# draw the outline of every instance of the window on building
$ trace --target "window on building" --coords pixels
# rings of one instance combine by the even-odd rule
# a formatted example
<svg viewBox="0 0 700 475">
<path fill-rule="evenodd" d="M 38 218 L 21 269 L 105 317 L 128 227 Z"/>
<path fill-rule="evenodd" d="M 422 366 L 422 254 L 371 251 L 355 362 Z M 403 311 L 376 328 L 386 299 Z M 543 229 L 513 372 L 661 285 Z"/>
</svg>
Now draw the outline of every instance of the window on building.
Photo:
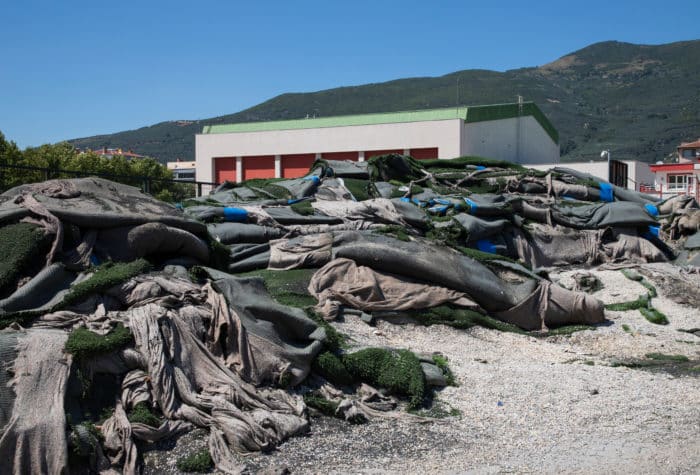
<svg viewBox="0 0 700 475">
<path fill-rule="evenodd" d="M 687 190 L 692 184 L 692 175 L 668 175 L 668 189 L 678 191 Z"/>
<path fill-rule="evenodd" d="M 175 170 L 174 173 L 174 179 L 177 180 L 190 181 L 194 181 L 195 179 L 196 172 L 193 170 L 184 169 L 180 170 Z"/>
<path fill-rule="evenodd" d="M 693 149 L 684 149 L 682 152 L 682 157 L 690 159 L 695 158 L 695 150 Z"/>
</svg>

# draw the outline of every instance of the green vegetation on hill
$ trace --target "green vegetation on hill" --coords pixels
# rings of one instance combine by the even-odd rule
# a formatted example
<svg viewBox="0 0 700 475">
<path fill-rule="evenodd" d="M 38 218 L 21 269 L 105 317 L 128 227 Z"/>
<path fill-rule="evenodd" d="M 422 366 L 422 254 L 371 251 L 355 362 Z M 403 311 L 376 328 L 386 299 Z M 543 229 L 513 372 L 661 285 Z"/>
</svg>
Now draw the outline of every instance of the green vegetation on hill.
<svg viewBox="0 0 700 475">
<path fill-rule="evenodd" d="M 700 114 L 700 40 L 654 46 L 637 45 L 612 41 L 594 44 L 545 65 L 505 71 L 465 70 L 438 77 L 409 78 L 380 83 L 338 88 L 310 93 L 283 94 L 253 107 L 234 114 L 196 121 L 172 121 L 114 134 L 76 139 L 70 142 L 82 148 L 123 147 L 165 161 L 177 158 L 194 159 L 194 137 L 206 125 L 304 118 L 311 113 L 321 116 L 427 109 L 465 105 L 497 104 L 515 102 L 518 94 L 537 104 L 558 130 L 563 160 L 588 160 L 599 156 L 601 149 L 611 149 L 615 158 L 656 161 L 671 153 L 682 140 L 698 139 Z"/>
<path fill-rule="evenodd" d="M 120 155 L 107 158 L 92 152 L 80 153 L 69 143 L 46 144 L 38 147 L 30 147 L 21 151 L 13 141 L 8 141 L 0 130 L 0 192 L 22 184 L 41 182 L 48 179 L 84 177 L 94 175 L 102 176 L 109 179 L 132 186 L 140 187 L 163 201 L 179 201 L 188 196 L 194 196 L 194 186 L 190 184 L 168 182 L 174 178 L 172 171 L 156 160 L 148 157 L 130 160 Z M 144 185 L 148 181 L 148 190 Z"/>
</svg>

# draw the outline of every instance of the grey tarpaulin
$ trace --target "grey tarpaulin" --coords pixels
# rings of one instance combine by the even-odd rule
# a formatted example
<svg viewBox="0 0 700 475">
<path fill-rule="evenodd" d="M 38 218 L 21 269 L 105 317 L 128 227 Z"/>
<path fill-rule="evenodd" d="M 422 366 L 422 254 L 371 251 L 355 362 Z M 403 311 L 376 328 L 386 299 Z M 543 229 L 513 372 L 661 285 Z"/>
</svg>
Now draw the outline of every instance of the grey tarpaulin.
<svg viewBox="0 0 700 475">
<path fill-rule="evenodd" d="M 13 364 L 14 378 L 12 382 L 15 398 L 12 414 L 0 438 L 0 458 L 3 462 L 3 469 L 15 474 L 38 473 L 65 473 L 68 469 L 67 436 L 65 430 L 66 423 L 63 398 L 71 365 L 71 357 L 62 353 L 67 336 L 65 332 L 58 330 L 31 330 L 17 336 L 17 356 Z"/>
<path fill-rule="evenodd" d="M 379 272 L 364 266 L 359 266 L 352 260 L 337 257 L 316 272 L 309 285 L 309 291 L 319 302 L 317 307 L 324 318 L 331 319 L 336 318 L 339 305 L 344 305 L 370 312 L 377 311 L 402 311 L 428 308 L 447 303 L 478 309 L 478 305 L 464 293 L 441 287 L 429 285 L 383 272 Z"/>
<path fill-rule="evenodd" d="M 552 206 L 552 217 L 555 222 L 576 229 L 595 229 L 608 226 L 644 226 L 655 225 L 656 221 L 643 206 L 632 202 L 612 202 L 587 205 L 583 206 Z"/>
<path fill-rule="evenodd" d="M 261 278 L 236 278 L 210 270 L 212 286 L 217 292 L 210 294 L 213 317 L 209 341 L 212 354 L 222 356 L 227 364 L 235 364 L 237 373 L 254 383 L 287 381 L 287 385 L 296 385 L 307 376 L 312 360 L 320 350 L 326 337 L 324 330 L 306 316 L 302 310 L 281 305 L 270 298 Z"/>
<path fill-rule="evenodd" d="M 595 324 L 604 320 L 603 305 L 592 296 L 563 289 L 525 267 L 662 261 L 673 257 L 673 249 L 680 249 L 683 263 L 697 262 L 694 240 L 700 220 L 696 201 L 680 197 L 662 202 L 564 171 L 541 173 L 501 162 L 467 158 L 419 162 L 396 154 L 365 163 L 318 161 L 304 179 L 262 180 L 220 187 L 214 194 L 184 203 L 184 212 L 129 187 L 98 179 L 58 180 L 15 188 L 0 195 L 0 231 L 23 220 L 39 225 L 54 242 L 49 252 L 42 248 L 30 266 L 22 255 L 7 264 L 24 266 L 5 285 L 0 306 L 0 323 L 13 326 L 0 333 L 0 384 L 8 379 L 7 364 L 14 370 L 9 386 L 0 387 L 0 447 L 11 472 L 65 470 L 69 439 L 89 448 L 95 439 L 82 424 L 91 421 L 74 392 L 77 374 L 112 382 L 109 405 L 115 412 L 100 426 L 104 441 L 90 455 L 88 470 L 133 473 L 139 471 L 139 441 L 159 441 L 198 426 L 209 431 L 208 447 L 219 471 L 235 474 L 244 468 L 234 454 L 267 449 L 308 428 L 305 404 L 298 393 L 284 389 L 305 380 L 328 335 L 300 308 L 283 307 L 272 298 L 259 278 L 235 277 L 233 273 L 262 268 L 272 291 L 276 272 L 311 277 L 310 290 L 324 316 L 331 319 L 341 307 L 382 312 L 430 308 L 442 304 L 464 306 L 532 331 L 574 323 Z M 58 306 L 65 294 L 94 275 L 92 266 L 104 260 L 127 261 L 147 257 L 153 270 L 107 288 L 101 286 L 70 306 Z M 81 327 L 103 336 L 122 327 L 134 337 L 118 348 L 85 360 L 65 354 L 63 345 L 69 333 Z M 337 402 L 340 416 L 374 415 L 374 407 L 392 408 L 394 403 L 367 389 L 367 400 L 346 398 L 339 390 L 324 386 L 321 392 Z M 137 403 L 146 406 L 162 419 L 154 427 L 128 420 Z M 29 388 L 39 388 L 31 401 L 41 407 L 56 407 L 55 414 L 40 421 L 29 410 Z M 16 441 L 39 440 L 43 453 L 26 444 L 17 449 Z M 30 375 L 15 371 L 21 367 L 33 368 Z"/>
<path fill-rule="evenodd" d="M 188 256 L 206 263 L 209 258 L 209 251 L 202 239 L 207 232 L 204 224 L 185 217 L 180 210 L 142 193 L 136 188 L 96 178 L 48 181 L 42 184 L 24 185 L 11 189 L 0 195 L 0 224 L 4 219 L 15 220 L 23 218 L 45 224 L 49 233 L 55 234 L 54 247 L 49 257 L 50 261 L 56 259 L 56 252 L 65 254 L 68 261 L 84 261 L 91 252 L 96 252 L 101 259 L 129 260 L 155 253 L 177 253 L 180 257 Z M 67 247 L 73 243 L 63 242 L 63 227 L 74 226 L 80 236 L 78 247 Z"/>
<path fill-rule="evenodd" d="M 208 230 L 211 235 L 222 243 L 226 244 L 247 243 L 256 244 L 269 242 L 272 239 L 277 239 L 282 237 L 285 233 L 285 229 L 276 227 L 260 226 L 255 224 L 237 223 L 221 223 L 219 224 L 212 224 L 208 225 Z"/>
<path fill-rule="evenodd" d="M 484 308 L 489 311 L 504 310 L 511 307 L 528 295 L 537 286 L 537 282 L 527 281 L 519 284 L 502 281 L 487 267 L 474 259 L 426 241 L 403 242 L 389 237 L 356 232 L 347 232 L 336 236 L 333 248 L 334 257 L 344 257 L 377 270 L 406 276 L 424 282 L 429 282 L 452 289 L 464 292 L 474 299 Z"/>
<path fill-rule="evenodd" d="M 663 252 L 648 240 L 638 236 L 632 231 L 622 228 L 614 229 L 608 228 L 592 230 L 574 230 L 564 227 L 534 223 L 529 225 L 526 231 L 513 230 L 506 235 L 506 240 L 512 243 L 522 261 L 533 267 L 541 267 L 560 266 L 573 264 L 592 265 L 610 262 L 662 262 L 667 260 Z"/>
<path fill-rule="evenodd" d="M 39 188 L 35 185 L 23 185 L 11 189 L 0 195 L 0 224 L 5 216 L 28 216 L 31 212 L 20 204 L 15 204 L 15 198 L 26 194 L 34 196 L 43 207 L 62 221 L 72 223 L 82 227 L 97 229 L 144 224 L 151 222 L 157 222 L 185 230 L 200 236 L 206 234 L 206 228 L 203 224 L 186 218 L 172 206 L 146 195 L 136 188 L 97 178 L 82 178 L 48 182 L 56 185 L 49 192 L 46 187 Z M 59 193 L 55 187 L 71 188 L 75 193 L 66 196 Z"/>
</svg>

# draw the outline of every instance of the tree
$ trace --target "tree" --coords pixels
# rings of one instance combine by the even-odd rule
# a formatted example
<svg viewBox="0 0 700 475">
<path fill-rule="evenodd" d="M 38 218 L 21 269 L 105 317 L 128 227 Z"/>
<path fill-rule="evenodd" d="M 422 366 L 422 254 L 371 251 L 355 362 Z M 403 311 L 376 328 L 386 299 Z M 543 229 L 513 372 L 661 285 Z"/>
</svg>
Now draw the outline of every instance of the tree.
<svg viewBox="0 0 700 475">
<path fill-rule="evenodd" d="M 111 180 L 143 188 L 148 192 L 168 201 L 180 201 L 192 195 L 193 188 L 184 184 L 165 181 L 173 179 L 173 172 L 153 158 L 144 158 L 129 160 L 121 154 L 108 158 L 93 152 L 79 152 L 66 142 L 30 147 L 21 151 L 14 142 L 8 141 L 0 131 L 0 192 L 24 183 L 33 183 L 55 178 L 74 178 L 79 176 L 102 175 Z M 19 165 L 48 169 L 48 171 L 3 168 L 2 165 Z"/>
<path fill-rule="evenodd" d="M 1 167 L 4 165 L 22 165 L 23 155 L 15 142 L 6 140 L 4 135 L 0 130 L 0 192 L 18 185 L 22 183 L 22 171 L 20 170 L 5 168 Z"/>
</svg>

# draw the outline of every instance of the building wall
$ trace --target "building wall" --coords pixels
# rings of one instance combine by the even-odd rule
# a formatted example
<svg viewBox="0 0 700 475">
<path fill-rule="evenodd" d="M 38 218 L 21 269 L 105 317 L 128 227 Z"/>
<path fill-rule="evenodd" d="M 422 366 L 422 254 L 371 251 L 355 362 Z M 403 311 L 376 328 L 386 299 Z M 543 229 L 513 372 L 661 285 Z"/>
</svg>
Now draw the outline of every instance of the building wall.
<svg viewBox="0 0 700 475">
<path fill-rule="evenodd" d="M 533 164 L 527 164 L 528 167 L 545 171 L 557 166 L 565 168 L 570 168 L 577 171 L 590 174 L 604 181 L 608 180 L 608 161 L 590 161 L 588 162 L 541 163 Z M 628 164 L 628 179 L 627 188 L 633 190 L 639 190 L 639 184 L 654 184 L 654 174 L 651 170 L 648 163 L 629 160 L 625 160 L 621 162 Z"/>
<path fill-rule="evenodd" d="M 215 181 L 214 172 L 214 159 L 218 157 L 260 156 L 314 153 L 318 154 L 338 152 L 438 147 L 440 157 L 451 158 L 460 155 L 460 135 L 463 121 L 459 119 L 434 121 L 307 129 L 196 135 L 197 181 Z"/>
<path fill-rule="evenodd" d="M 469 123 L 465 124 L 462 136 L 460 155 L 470 155 L 509 161 L 523 164 L 558 163 L 560 159 L 559 144 L 555 143 L 535 119 L 531 116 L 524 117 Z"/>
<path fill-rule="evenodd" d="M 655 173 L 654 189 L 654 193 L 658 193 L 660 197 L 666 198 L 681 194 L 688 194 L 700 200 L 700 163 L 693 164 L 693 168 L 689 170 L 660 170 Z M 669 175 L 690 175 L 692 179 L 686 188 L 673 187 L 669 187 Z"/>
<path fill-rule="evenodd" d="M 527 166 L 534 169 L 545 171 L 555 167 L 569 168 L 580 172 L 587 173 L 606 181 L 608 176 L 608 165 L 607 161 L 597 161 L 593 162 L 575 162 L 553 163 L 542 163 L 528 164 Z"/>
<path fill-rule="evenodd" d="M 633 161 L 623 161 L 628 164 L 629 175 L 628 181 L 634 180 L 635 183 L 628 183 L 628 189 L 635 189 L 639 190 L 639 185 L 653 186 L 655 179 L 655 175 L 651 170 L 649 164 L 645 162 Z"/>
</svg>

